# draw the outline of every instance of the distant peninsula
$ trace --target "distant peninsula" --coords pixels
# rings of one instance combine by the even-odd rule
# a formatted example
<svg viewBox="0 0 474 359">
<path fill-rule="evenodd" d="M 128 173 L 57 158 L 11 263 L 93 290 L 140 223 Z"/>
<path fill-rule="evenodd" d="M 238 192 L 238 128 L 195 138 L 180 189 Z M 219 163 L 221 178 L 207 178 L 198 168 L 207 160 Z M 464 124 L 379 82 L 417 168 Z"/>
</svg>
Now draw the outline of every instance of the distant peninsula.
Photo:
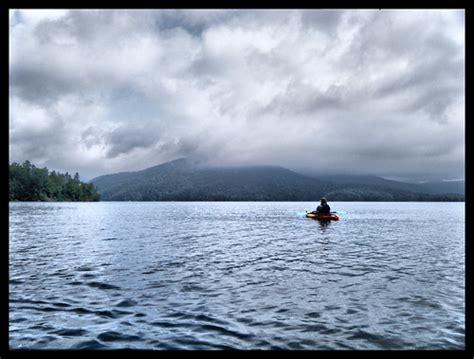
<svg viewBox="0 0 474 359">
<path fill-rule="evenodd" d="M 124 172 L 96 177 L 90 181 L 96 186 L 102 201 L 318 201 L 323 195 L 331 201 L 464 201 L 464 180 L 458 183 L 440 182 L 417 184 L 393 181 L 374 176 L 326 176 L 315 177 L 301 174 L 282 167 L 274 166 L 214 167 L 197 164 L 185 158 L 181 158 L 136 172 Z"/>
<path fill-rule="evenodd" d="M 38 168 L 26 160 L 23 164 L 13 163 L 9 165 L 9 201 L 67 201 L 80 202 L 99 201 L 100 197 L 97 191 L 94 184 L 81 182 L 77 171 L 73 177 L 68 173 L 63 174 L 55 171 L 49 171 L 46 167 L 42 168 Z"/>
</svg>

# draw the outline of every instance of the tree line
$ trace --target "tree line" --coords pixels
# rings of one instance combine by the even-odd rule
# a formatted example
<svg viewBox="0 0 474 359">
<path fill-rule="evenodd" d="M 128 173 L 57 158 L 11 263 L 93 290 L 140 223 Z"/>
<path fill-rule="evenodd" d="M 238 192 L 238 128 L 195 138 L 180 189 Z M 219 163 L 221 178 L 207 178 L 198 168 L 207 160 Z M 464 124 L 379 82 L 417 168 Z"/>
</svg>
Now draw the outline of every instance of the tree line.
<svg viewBox="0 0 474 359">
<path fill-rule="evenodd" d="M 464 195 L 455 193 L 437 194 L 432 194 L 416 192 L 404 191 L 391 188 L 381 188 L 378 186 L 371 186 L 359 185 L 356 187 L 352 187 L 337 189 L 326 194 L 325 197 L 329 198 L 333 201 L 395 201 L 442 202 L 460 202 L 464 201 Z"/>
<path fill-rule="evenodd" d="M 67 172 L 64 174 L 54 171 L 49 171 L 46 167 L 42 168 L 38 168 L 27 160 L 23 164 L 13 163 L 9 165 L 9 201 L 98 201 L 100 197 L 94 185 L 95 184 L 81 182 L 77 171 L 73 177 Z"/>
<path fill-rule="evenodd" d="M 189 166 L 185 163 L 175 161 L 154 167 L 142 171 L 121 173 L 97 177 L 91 181 L 97 186 L 102 201 L 318 201 L 323 195 L 331 201 L 464 201 L 464 194 L 442 194 L 436 195 L 427 193 L 410 191 L 409 187 L 405 189 L 382 184 L 364 183 L 339 183 L 335 181 L 306 177 L 282 168 L 264 166 L 233 168 L 202 168 Z M 408 184 L 398 183 L 403 186 Z"/>
</svg>

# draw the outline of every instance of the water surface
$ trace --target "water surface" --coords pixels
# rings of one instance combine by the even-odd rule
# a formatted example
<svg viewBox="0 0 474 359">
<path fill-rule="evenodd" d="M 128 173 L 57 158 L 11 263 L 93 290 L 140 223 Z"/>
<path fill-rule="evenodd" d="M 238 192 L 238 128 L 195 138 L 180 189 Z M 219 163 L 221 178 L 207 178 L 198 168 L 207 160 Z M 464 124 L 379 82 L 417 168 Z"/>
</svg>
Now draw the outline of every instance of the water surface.
<svg viewBox="0 0 474 359">
<path fill-rule="evenodd" d="M 339 222 L 324 223 L 304 218 L 302 212 L 313 209 L 318 203 L 288 202 L 101 202 L 97 203 L 10 203 L 9 247 L 10 289 L 10 348 L 53 349 L 85 348 L 196 349 L 464 349 L 465 306 L 464 301 L 464 203 L 389 203 L 373 202 L 329 203 L 332 208 L 346 211 Z"/>
</svg>

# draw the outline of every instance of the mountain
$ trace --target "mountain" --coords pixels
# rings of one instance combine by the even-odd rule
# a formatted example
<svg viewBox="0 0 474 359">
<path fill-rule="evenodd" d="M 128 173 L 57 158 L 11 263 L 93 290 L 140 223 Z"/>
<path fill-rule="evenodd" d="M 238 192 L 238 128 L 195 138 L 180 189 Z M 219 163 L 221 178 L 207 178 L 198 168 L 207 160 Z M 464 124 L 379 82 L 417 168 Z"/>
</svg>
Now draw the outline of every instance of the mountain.
<svg viewBox="0 0 474 359">
<path fill-rule="evenodd" d="M 423 193 L 436 195 L 453 194 L 465 195 L 465 181 L 442 181 L 418 183 L 409 183 L 385 179 L 377 176 L 349 175 L 322 175 L 320 176 L 314 176 L 319 179 L 342 185 L 346 185 L 361 184 L 373 186 L 384 187 L 418 193 Z"/>
<path fill-rule="evenodd" d="M 180 159 L 135 172 L 125 172 L 97 177 L 92 180 L 104 201 L 318 201 L 324 195 L 331 201 L 345 200 L 400 201 L 459 200 L 465 199 L 460 195 L 443 196 L 419 192 L 419 187 L 403 187 L 410 184 L 399 184 L 376 177 L 344 178 L 333 178 L 326 176 L 314 178 L 300 174 L 282 167 L 274 166 L 220 167 L 205 166 L 186 159 Z"/>
<path fill-rule="evenodd" d="M 427 193 L 434 194 L 455 193 L 465 195 L 465 181 L 463 180 L 461 181 L 447 181 L 427 182 L 419 184 L 421 190 Z"/>
<path fill-rule="evenodd" d="M 327 191 L 326 184 L 318 180 L 310 178 L 280 167 L 267 166 L 243 167 L 208 167 L 193 163 L 185 159 L 180 159 L 169 162 L 137 172 L 126 172 L 98 177 L 91 180 L 96 186 L 103 200 L 122 201 L 132 200 L 137 201 L 147 200 L 154 201 L 183 200 L 201 200 L 205 201 L 224 200 L 262 201 L 307 200 L 318 200 Z"/>
</svg>

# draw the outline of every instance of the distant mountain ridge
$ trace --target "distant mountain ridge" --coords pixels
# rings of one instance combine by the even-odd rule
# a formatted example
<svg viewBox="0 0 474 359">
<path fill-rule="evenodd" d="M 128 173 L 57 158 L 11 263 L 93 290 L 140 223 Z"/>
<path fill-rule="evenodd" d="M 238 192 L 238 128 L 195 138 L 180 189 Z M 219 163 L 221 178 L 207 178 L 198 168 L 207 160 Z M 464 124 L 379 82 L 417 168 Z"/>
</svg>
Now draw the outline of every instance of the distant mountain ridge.
<svg viewBox="0 0 474 359">
<path fill-rule="evenodd" d="M 449 194 L 437 192 L 440 187 L 430 188 L 418 185 L 387 180 L 373 176 L 320 176 L 316 178 L 301 174 L 282 167 L 274 166 L 217 167 L 207 166 L 182 158 L 135 172 L 124 172 L 96 177 L 92 181 L 104 201 L 317 201 L 324 195 L 331 201 L 463 201 L 465 192 Z"/>
<path fill-rule="evenodd" d="M 359 175 L 325 175 L 317 177 L 321 180 L 327 181 L 335 183 L 348 185 L 349 184 L 361 184 L 382 186 L 420 193 L 435 194 L 465 194 L 465 181 L 449 181 L 445 182 L 441 181 L 418 183 L 410 183 L 390 180 L 375 176 L 365 175 L 367 176 Z"/>
</svg>

